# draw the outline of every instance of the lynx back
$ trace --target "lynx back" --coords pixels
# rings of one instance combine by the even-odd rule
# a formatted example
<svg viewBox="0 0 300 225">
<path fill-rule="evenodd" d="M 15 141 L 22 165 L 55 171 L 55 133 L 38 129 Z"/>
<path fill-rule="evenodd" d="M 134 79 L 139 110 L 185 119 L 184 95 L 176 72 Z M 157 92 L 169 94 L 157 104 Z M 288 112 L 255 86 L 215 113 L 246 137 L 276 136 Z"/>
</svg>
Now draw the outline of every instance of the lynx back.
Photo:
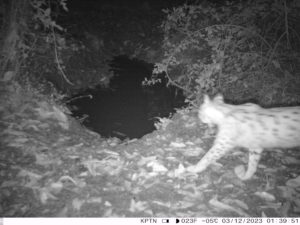
<svg viewBox="0 0 300 225">
<path fill-rule="evenodd" d="M 236 174 L 240 179 L 245 180 L 250 179 L 256 171 L 258 163 L 261 157 L 261 154 L 264 149 L 281 148 L 291 148 L 300 146 L 300 106 L 292 107 L 263 108 L 258 105 L 250 103 L 239 105 L 233 105 L 224 103 L 223 97 L 219 95 L 211 100 L 208 96 L 204 96 L 204 101 L 199 110 L 199 119 L 210 126 L 217 125 L 218 131 L 216 138 L 212 147 L 196 165 L 187 168 L 188 171 L 198 173 L 204 171 L 209 165 L 222 157 L 235 147 L 242 147 L 249 150 L 248 168 L 246 172 L 240 171 Z"/>
</svg>

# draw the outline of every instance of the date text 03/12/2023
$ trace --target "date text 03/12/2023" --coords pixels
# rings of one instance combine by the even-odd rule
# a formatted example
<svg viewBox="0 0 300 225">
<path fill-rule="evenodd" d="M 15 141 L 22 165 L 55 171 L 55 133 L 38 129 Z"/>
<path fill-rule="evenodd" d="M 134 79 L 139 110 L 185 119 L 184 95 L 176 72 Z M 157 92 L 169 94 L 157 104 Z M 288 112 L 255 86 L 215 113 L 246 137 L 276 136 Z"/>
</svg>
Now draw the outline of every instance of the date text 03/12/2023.
<svg viewBox="0 0 300 225">
<path fill-rule="evenodd" d="M 199 219 L 198 217 L 198 221 L 202 223 L 209 224 L 299 224 L 300 222 L 300 218 L 211 218 Z"/>
</svg>

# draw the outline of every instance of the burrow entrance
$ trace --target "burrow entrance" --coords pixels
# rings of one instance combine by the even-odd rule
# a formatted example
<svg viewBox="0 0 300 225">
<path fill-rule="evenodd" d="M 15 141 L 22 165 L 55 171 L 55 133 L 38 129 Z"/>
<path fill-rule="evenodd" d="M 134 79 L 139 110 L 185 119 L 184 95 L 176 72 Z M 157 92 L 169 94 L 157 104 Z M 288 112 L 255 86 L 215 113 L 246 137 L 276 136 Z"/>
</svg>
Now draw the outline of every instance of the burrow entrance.
<svg viewBox="0 0 300 225">
<path fill-rule="evenodd" d="M 164 82 L 156 84 L 152 86 L 142 86 L 141 83 L 146 78 L 150 78 L 153 69 L 153 65 L 136 59 L 130 59 L 125 56 L 117 56 L 111 62 L 111 67 L 115 75 L 111 82 L 109 89 L 98 88 L 91 90 L 87 90 L 76 96 L 92 96 L 92 98 L 84 97 L 70 102 L 71 108 L 74 108 L 73 113 L 76 117 L 81 118 L 86 115 L 88 117 L 82 121 L 84 125 L 105 137 L 117 137 L 121 139 L 130 138 L 139 138 L 151 132 L 155 129 L 154 124 L 158 117 L 167 117 L 178 108 L 184 106 L 184 98 L 182 92 L 173 87 L 166 87 Z"/>
</svg>

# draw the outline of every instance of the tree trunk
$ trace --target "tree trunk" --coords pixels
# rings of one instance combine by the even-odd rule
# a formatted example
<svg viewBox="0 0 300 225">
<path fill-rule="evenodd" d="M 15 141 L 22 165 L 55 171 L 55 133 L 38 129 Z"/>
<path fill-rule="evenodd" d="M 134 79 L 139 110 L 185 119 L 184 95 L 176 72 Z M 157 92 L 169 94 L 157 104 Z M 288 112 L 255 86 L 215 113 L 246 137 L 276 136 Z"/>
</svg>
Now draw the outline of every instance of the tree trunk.
<svg viewBox="0 0 300 225">
<path fill-rule="evenodd" d="M 10 80 L 6 76 L 9 71 L 10 79 L 17 76 L 21 65 L 23 40 L 24 33 L 27 27 L 27 20 L 29 13 L 29 0 L 2 0 L 0 4 L 2 10 L 0 13 L 0 19 L 2 16 L 2 21 L 0 33 L 2 37 L 0 41 L 1 46 L 0 47 L 1 54 L 0 65 L 0 80 Z"/>
</svg>

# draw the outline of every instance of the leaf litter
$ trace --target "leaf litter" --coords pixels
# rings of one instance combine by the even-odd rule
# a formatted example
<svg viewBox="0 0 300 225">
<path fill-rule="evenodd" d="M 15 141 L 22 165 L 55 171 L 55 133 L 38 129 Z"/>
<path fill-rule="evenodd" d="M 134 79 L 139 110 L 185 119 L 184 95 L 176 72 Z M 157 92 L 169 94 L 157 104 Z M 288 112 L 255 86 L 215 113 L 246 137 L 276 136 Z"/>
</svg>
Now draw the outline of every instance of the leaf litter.
<svg viewBox="0 0 300 225">
<path fill-rule="evenodd" d="M 157 130 L 139 139 L 121 141 L 117 138 L 106 139 L 82 126 L 63 109 L 51 102 L 31 99 L 26 101 L 23 107 L 17 107 L 16 113 L 4 114 L 1 119 L 6 122 L 1 124 L 1 154 L 0 158 L 1 182 L 0 212 L 2 216 L 75 216 L 118 217 L 177 217 L 186 216 L 190 217 L 231 216 L 299 216 L 300 208 L 300 191 L 299 166 L 293 163 L 291 167 L 284 165 L 275 157 L 281 154 L 282 160 L 296 162 L 296 151 L 289 151 L 287 155 L 280 153 L 265 153 L 270 155 L 267 160 L 262 160 L 262 165 L 253 179 L 245 182 L 240 181 L 234 173 L 234 168 L 241 163 L 244 164 L 244 152 L 230 154 L 217 162 L 201 174 L 186 173 L 185 168 L 198 162 L 212 144 L 215 133 L 209 131 L 197 118 L 195 110 L 181 109 L 171 119 L 160 118 L 156 125 Z"/>
</svg>

